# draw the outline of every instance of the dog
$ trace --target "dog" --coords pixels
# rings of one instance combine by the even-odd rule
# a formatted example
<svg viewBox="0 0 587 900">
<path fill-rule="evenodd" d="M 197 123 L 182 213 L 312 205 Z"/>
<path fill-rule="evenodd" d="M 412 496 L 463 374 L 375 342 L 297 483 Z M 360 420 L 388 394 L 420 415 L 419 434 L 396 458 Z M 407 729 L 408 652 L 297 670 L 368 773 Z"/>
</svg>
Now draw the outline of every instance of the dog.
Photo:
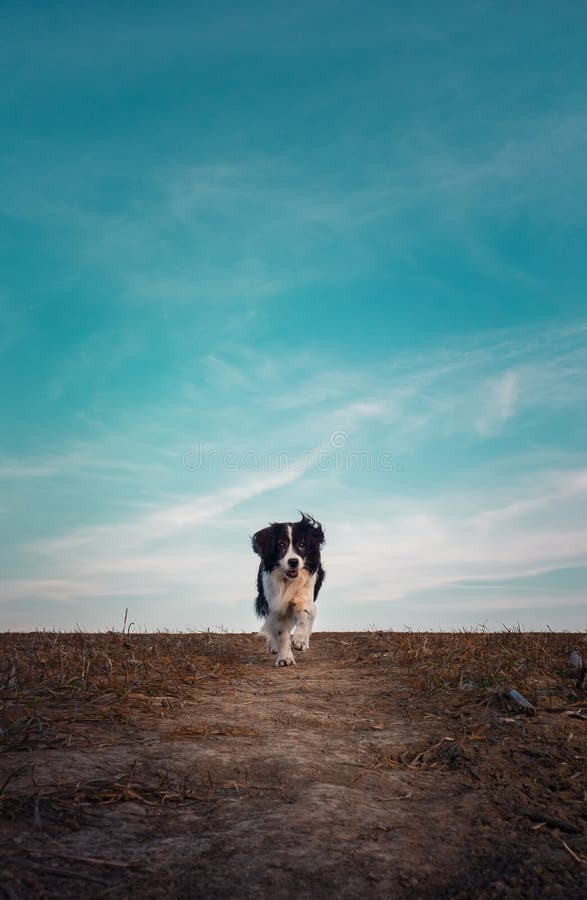
<svg viewBox="0 0 587 900">
<path fill-rule="evenodd" d="M 307 514 L 301 512 L 302 518 L 298 522 L 274 523 L 254 534 L 252 538 L 253 551 L 261 557 L 257 579 L 257 596 L 255 606 L 258 617 L 266 619 L 260 631 L 266 636 L 268 650 L 277 655 L 276 666 L 289 666 L 295 663 L 292 648 L 300 651 L 309 650 L 309 643 L 316 612 L 315 603 L 325 576 L 321 561 L 321 549 L 325 541 L 322 525 Z"/>
</svg>

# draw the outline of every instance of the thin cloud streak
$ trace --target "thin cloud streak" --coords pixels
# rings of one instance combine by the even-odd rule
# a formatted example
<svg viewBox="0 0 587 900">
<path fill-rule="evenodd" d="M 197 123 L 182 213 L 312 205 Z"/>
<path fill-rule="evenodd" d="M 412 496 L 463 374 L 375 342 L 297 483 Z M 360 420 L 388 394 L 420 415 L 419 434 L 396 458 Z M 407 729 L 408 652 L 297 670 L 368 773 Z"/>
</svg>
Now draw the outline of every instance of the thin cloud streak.
<svg viewBox="0 0 587 900">
<path fill-rule="evenodd" d="M 377 503 L 373 513 L 345 520 L 344 505 L 328 525 L 326 610 L 337 604 L 380 606 L 433 590 L 538 574 L 558 569 L 587 565 L 587 533 L 579 514 L 587 499 L 587 469 L 573 472 L 552 472 L 526 479 L 514 503 L 504 497 L 501 507 L 490 494 L 440 496 L 418 504 L 408 497 Z M 240 605 L 252 590 L 255 562 L 242 533 L 233 534 L 224 513 L 271 490 L 294 484 L 305 472 L 301 469 L 270 478 L 259 478 L 193 503 L 172 506 L 124 525 L 105 526 L 55 540 L 40 542 L 28 549 L 48 560 L 44 577 L 10 580 L 3 585 L 3 599 L 8 602 L 33 597 L 51 602 L 67 602 L 92 597 L 159 596 L 164 604 L 191 595 L 198 602 L 220 604 L 228 609 Z M 214 536 L 208 536 L 205 526 L 215 519 Z"/>
</svg>

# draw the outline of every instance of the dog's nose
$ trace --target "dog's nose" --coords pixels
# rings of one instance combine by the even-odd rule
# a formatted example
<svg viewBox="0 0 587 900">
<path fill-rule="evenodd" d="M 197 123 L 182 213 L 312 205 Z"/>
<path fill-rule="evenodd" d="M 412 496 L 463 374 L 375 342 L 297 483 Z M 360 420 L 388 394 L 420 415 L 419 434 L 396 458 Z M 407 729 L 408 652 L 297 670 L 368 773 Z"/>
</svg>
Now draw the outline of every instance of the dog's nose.
<svg viewBox="0 0 587 900">
<path fill-rule="evenodd" d="M 288 560 L 288 566 L 293 569 L 298 567 L 299 561 L 297 558 L 292 558 Z"/>
</svg>

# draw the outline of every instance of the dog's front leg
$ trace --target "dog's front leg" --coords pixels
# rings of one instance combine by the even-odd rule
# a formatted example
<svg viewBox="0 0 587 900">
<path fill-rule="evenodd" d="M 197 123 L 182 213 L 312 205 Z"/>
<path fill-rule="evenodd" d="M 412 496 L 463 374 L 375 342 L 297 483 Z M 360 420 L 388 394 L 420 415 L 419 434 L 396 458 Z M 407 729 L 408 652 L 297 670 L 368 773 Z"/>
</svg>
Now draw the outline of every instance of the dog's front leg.
<svg viewBox="0 0 587 900">
<path fill-rule="evenodd" d="M 281 622 L 278 636 L 279 644 L 279 648 L 276 666 L 289 666 L 295 664 L 295 660 L 292 652 L 290 635 L 291 631 L 291 624 L 285 625 Z"/>
<path fill-rule="evenodd" d="M 280 645 L 279 644 L 279 628 L 277 620 L 274 615 L 269 614 L 266 619 L 261 629 L 261 634 L 263 634 L 266 640 L 267 651 L 273 654 L 278 654 Z"/>
<path fill-rule="evenodd" d="M 294 649 L 302 651 L 309 649 L 309 643 L 316 612 L 314 603 L 311 600 L 296 611 L 295 620 L 295 628 L 291 639 L 291 643 Z"/>
<path fill-rule="evenodd" d="M 273 654 L 278 654 L 279 650 L 279 637 L 272 634 L 266 634 L 267 642 L 267 651 Z"/>
<path fill-rule="evenodd" d="M 268 651 L 277 654 L 276 666 L 288 666 L 296 663 L 291 649 L 290 634 L 293 623 L 289 617 L 275 613 L 269 613 L 262 630 L 266 638 Z"/>
<path fill-rule="evenodd" d="M 295 660 L 292 652 L 290 635 L 293 625 L 293 620 L 290 610 L 285 615 L 281 614 L 278 618 L 277 623 L 277 639 L 279 647 L 276 666 L 289 666 L 295 664 Z"/>
</svg>

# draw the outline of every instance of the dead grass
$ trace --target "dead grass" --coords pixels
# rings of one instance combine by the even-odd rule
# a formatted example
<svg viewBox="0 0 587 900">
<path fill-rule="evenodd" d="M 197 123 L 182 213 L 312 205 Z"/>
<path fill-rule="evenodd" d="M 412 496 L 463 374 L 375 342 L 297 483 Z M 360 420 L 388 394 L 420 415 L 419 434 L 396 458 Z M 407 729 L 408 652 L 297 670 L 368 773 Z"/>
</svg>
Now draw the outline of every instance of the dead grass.
<svg viewBox="0 0 587 900">
<path fill-rule="evenodd" d="M 54 842 L 64 834 L 81 833 L 92 814 L 118 807 L 143 809 L 161 815 L 174 809 L 216 809 L 218 804 L 292 802 L 291 785 L 283 774 L 266 770 L 260 750 L 258 769 L 227 778 L 226 761 L 214 769 L 216 747 L 222 759 L 240 760 L 238 746 L 266 746 L 267 728 L 260 719 L 247 720 L 248 703 L 259 713 L 256 698 L 261 690 L 275 720 L 294 728 L 285 706 L 296 672 L 277 673 L 256 635 L 214 634 L 99 634 L 38 632 L 0 635 L 0 763 L 7 761 L 0 779 L 0 810 L 7 823 L 27 823 Z M 296 696 L 307 699 L 307 715 L 317 709 L 316 737 L 361 745 L 361 758 L 328 775 L 350 789 L 363 790 L 371 802 L 415 802 L 412 790 L 370 784 L 369 779 L 395 774 L 401 778 L 455 777 L 461 786 L 468 784 L 491 812 L 480 846 L 500 847 L 527 840 L 531 849 L 539 835 L 551 833 L 569 872 L 564 874 L 559 857 L 552 871 L 571 899 L 576 878 L 587 867 L 585 765 L 587 753 L 587 705 L 583 661 L 587 651 L 582 635 L 563 633 L 477 633 L 374 632 L 317 634 L 322 707 L 304 678 L 295 683 Z M 89 896 L 103 888 L 108 895 L 116 872 L 122 897 L 136 872 L 138 893 L 158 897 L 155 880 L 145 882 L 149 869 L 136 844 L 127 859 L 94 857 L 90 847 L 77 854 L 30 841 L 27 848 L 9 851 L 2 869 L 25 896 L 35 896 L 41 883 L 46 896 L 70 896 L 63 886 L 79 876 Z M 59 767 L 45 767 L 43 777 L 36 774 L 35 763 L 55 751 L 91 760 L 107 747 L 138 746 L 136 761 L 101 778 L 90 772 L 67 777 Z M 206 763 L 186 774 L 140 760 L 140 742 L 152 731 L 163 748 L 201 745 Z M 394 715 L 414 725 L 414 739 L 398 745 Z M 475 894 L 473 873 L 463 896 L 517 896 L 500 890 Z M 357 689 L 352 702 L 341 693 L 342 676 Z M 312 651 L 302 660 L 308 674 L 314 666 Z M 542 896 L 559 896 L 547 885 Z M 520 861 L 519 884 L 527 877 Z M 444 896 L 437 884 L 430 896 Z M 48 779 L 46 771 L 62 773 Z"/>
<path fill-rule="evenodd" d="M 38 632 L 0 635 L 0 710 L 2 725 L 0 752 L 91 745 L 92 739 L 84 727 L 106 722 L 112 725 L 134 726 L 134 716 L 139 712 L 162 718 L 182 706 L 182 701 L 202 680 L 228 683 L 238 675 L 242 667 L 224 658 L 223 635 L 169 633 L 120 635 L 112 633 L 101 634 Z"/>
</svg>

